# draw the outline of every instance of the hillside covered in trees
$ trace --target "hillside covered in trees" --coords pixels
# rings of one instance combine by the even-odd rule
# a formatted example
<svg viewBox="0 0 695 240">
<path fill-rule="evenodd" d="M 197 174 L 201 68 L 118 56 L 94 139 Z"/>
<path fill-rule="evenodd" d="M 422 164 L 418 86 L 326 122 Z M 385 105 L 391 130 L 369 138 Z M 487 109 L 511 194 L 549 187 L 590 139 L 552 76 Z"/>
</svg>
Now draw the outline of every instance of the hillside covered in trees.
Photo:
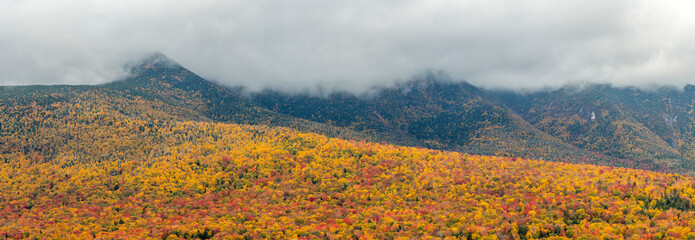
<svg viewBox="0 0 695 240">
<path fill-rule="evenodd" d="M 590 85 L 585 87 L 569 86 L 556 90 L 541 91 L 523 94 L 506 92 L 496 93 L 500 100 L 527 121 L 539 129 L 580 148 L 621 158 L 633 159 L 640 162 L 651 162 L 663 164 L 672 169 L 686 169 L 690 173 L 695 167 L 695 143 L 693 127 L 695 123 L 695 96 L 692 84 L 682 89 L 663 87 L 655 89 L 617 88 L 606 85 Z"/>
<path fill-rule="evenodd" d="M 487 91 L 463 82 L 457 82 L 437 74 L 428 73 L 392 87 L 377 88 L 370 94 L 357 95 L 344 92 L 336 92 L 323 96 L 307 94 L 289 94 L 270 90 L 249 94 L 252 101 L 269 110 L 303 119 L 346 128 L 356 132 L 379 133 L 417 139 L 429 148 L 478 154 L 541 159 L 549 161 L 578 162 L 662 171 L 693 172 L 695 157 L 688 153 L 691 142 L 689 129 L 693 126 L 691 106 L 692 96 L 675 90 L 654 92 L 636 89 L 620 89 L 607 86 L 593 86 L 582 89 L 575 89 L 572 94 L 562 95 L 562 91 L 547 93 L 542 91 L 530 94 L 514 92 Z M 670 94 L 674 96 L 672 103 L 665 104 Z M 595 122 L 590 119 L 593 111 Z M 596 88 L 605 91 L 597 93 Z M 680 151 L 672 146 L 680 146 Z M 675 121 L 681 116 L 681 122 Z"/>
<path fill-rule="evenodd" d="M 189 112 L 167 113 L 165 105 L 140 99 L 112 99 L 98 102 L 87 94 L 71 96 L 56 94 L 31 97 L 34 101 L 1 105 L 3 147 L 0 160 L 0 236 L 11 239 L 32 238 L 65 238 L 250 239 L 260 238 L 339 239 L 377 238 L 467 238 L 476 239 L 505 238 L 525 239 L 554 236 L 576 238 L 680 238 L 695 237 L 690 227 L 695 223 L 693 178 L 681 175 L 579 164 L 558 163 L 502 157 L 490 157 L 333 138 L 284 128 L 219 123 L 203 120 L 180 120 L 178 116 L 201 117 Z"/>
<path fill-rule="evenodd" d="M 371 97 L 336 94 L 326 97 L 305 97 L 266 92 L 246 96 L 203 79 L 162 56 L 156 56 L 135 67 L 131 77 L 101 86 L 8 86 L 0 88 L 0 238 L 17 239 L 90 238 L 185 239 L 286 239 L 438 238 L 471 239 L 590 238 L 623 238 L 646 239 L 694 238 L 695 181 L 683 161 L 688 153 L 688 140 L 683 113 L 687 95 L 672 99 L 666 126 L 645 123 L 649 119 L 659 119 L 659 114 L 633 115 L 642 108 L 657 109 L 666 100 L 658 100 L 658 91 L 646 99 L 633 92 L 621 106 L 612 98 L 601 98 L 590 111 L 608 107 L 608 114 L 586 115 L 580 112 L 577 127 L 553 127 L 561 111 L 548 107 L 535 95 L 490 94 L 466 84 L 435 81 L 413 81 Z M 587 144 L 603 136 L 626 137 L 600 145 Z M 582 98 L 565 102 L 560 109 L 573 108 Z M 632 146 L 632 151 L 616 153 L 605 150 Z M 516 156 L 536 156 L 544 160 L 530 160 Z M 639 148 L 658 155 L 640 155 Z M 656 161 L 665 156 L 676 160 Z"/>
</svg>

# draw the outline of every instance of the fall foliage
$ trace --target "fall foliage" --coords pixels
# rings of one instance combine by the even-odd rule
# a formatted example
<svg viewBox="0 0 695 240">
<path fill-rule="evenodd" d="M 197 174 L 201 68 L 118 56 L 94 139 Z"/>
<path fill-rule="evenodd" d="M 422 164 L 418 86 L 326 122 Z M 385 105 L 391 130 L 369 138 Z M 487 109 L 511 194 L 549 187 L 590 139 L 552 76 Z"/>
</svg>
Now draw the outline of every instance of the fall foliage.
<svg viewBox="0 0 695 240">
<path fill-rule="evenodd" d="M 244 125 L 186 120 L 180 116 L 198 117 L 193 113 L 172 113 L 156 101 L 115 97 L 105 101 L 84 92 L 80 95 L 38 95 L 24 103 L 21 99 L 1 105 L 2 115 L 0 159 L 0 238 L 58 238 L 81 239 L 99 238 L 180 239 L 255 239 L 259 238 L 340 239 L 376 238 L 381 239 L 442 238 L 498 239 L 565 238 L 625 238 L 632 239 L 693 238 L 695 185 L 691 176 L 610 167 L 484 156 L 333 138 L 284 128 Z M 117 105 L 108 101 L 123 101 Z"/>
</svg>

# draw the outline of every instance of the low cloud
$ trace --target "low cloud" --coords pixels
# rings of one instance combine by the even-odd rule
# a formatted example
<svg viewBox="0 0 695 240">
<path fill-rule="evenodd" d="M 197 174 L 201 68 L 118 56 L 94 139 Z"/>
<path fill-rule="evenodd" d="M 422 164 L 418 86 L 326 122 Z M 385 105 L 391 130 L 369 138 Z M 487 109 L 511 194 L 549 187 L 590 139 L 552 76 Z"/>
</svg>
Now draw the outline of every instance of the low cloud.
<svg viewBox="0 0 695 240">
<path fill-rule="evenodd" d="M 234 1 L 211 0 L 191 1 L 153 0 L 149 1 L 119 0 L 92 1 L 88 0 L 8 0 L 0 3 L 0 84 L 99 84 L 117 79 L 125 75 L 122 66 L 155 51 L 161 52 L 204 77 L 231 86 L 245 86 L 251 89 L 272 88 L 290 91 L 337 89 L 360 92 L 379 85 L 389 85 L 426 70 L 442 70 L 457 79 L 487 88 L 530 89 L 559 86 L 569 82 L 592 82 L 634 85 L 667 84 L 681 86 L 695 79 L 695 17 L 689 12 L 695 4 L 682 1 L 584 0 L 562 1 L 545 0 L 525 1 L 502 0 L 336 1 L 315 0 L 297 1 L 244 0 Z"/>
</svg>

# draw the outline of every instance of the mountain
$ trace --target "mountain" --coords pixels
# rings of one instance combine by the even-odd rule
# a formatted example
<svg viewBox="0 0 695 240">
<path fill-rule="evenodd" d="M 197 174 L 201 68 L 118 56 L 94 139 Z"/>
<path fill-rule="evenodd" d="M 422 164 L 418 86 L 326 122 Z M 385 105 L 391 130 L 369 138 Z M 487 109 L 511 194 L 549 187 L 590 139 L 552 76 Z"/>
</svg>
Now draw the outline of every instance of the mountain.
<svg viewBox="0 0 695 240">
<path fill-rule="evenodd" d="M 636 88 L 618 88 L 607 85 L 591 85 L 583 87 L 569 86 L 560 89 L 521 94 L 509 92 L 495 92 L 497 98 L 521 117 L 539 129 L 575 146 L 589 150 L 620 158 L 634 159 L 641 162 L 666 164 L 671 169 L 679 168 L 692 170 L 695 157 L 695 142 L 693 138 L 695 123 L 693 108 L 695 97 L 694 92 L 665 87 L 648 90 Z"/>
<path fill-rule="evenodd" d="M 348 139 L 378 141 L 392 141 L 393 136 L 376 133 L 365 134 L 352 131 L 339 127 L 310 121 L 279 113 L 259 107 L 232 89 L 204 79 L 165 56 L 161 54 L 155 54 L 135 65 L 130 77 L 111 83 L 100 86 L 107 89 L 111 89 L 152 100 L 164 102 L 170 105 L 186 109 L 199 114 L 212 121 L 221 122 L 288 127 L 307 132 L 314 132 L 333 137 L 339 137 Z M 418 142 L 407 142 L 411 145 L 418 145 Z"/>
<path fill-rule="evenodd" d="M 114 82 L 100 86 L 104 88 L 124 92 L 130 95 L 139 96 L 149 100 L 161 101 L 173 106 L 190 109 L 214 121 L 220 121 L 252 124 L 275 119 L 281 117 L 269 111 L 255 107 L 242 97 L 238 96 L 227 89 L 204 79 L 161 54 L 154 54 L 132 68 L 130 77 Z"/>
<path fill-rule="evenodd" d="M 485 91 L 465 83 L 456 83 L 431 75 L 390 88 L 379 89 L 372 95 L 333 94 L 327 97 L 291 95 L 268 91 L 247 97 L 199 77 L 160 55 L 133 66 L 133 75 L 118 82 L 96 86 L 0 86 L 0 239 L 445 239 L 534 239 L 538 238 L 619 239 L 694 239 L 695 189 L 693 176 L 567 162 L 646 168 L 669 163 L 658 171 L 687 172 L 692 151 L 694 99 L 692 85 L 684 91 L 666 88 L 653 91 L 596 86 L 522 94 Z M 470 155 L 474 152 L 514 156 L 539 156 L 564 163 L 506 157 Z M 393 145 L 374 141 L 397 141 L 403 145 L 426 146 L 455 150 L 449 151 Z M 637 159 L 610 157 L 594 150 Z M 334 139 L 308 130 L 339 136 Z"/>
<path fill-rule="evenodd" d="M 159 118 L 161 103 L 131 96 L 119 99 L 118 92 L 66 89 L 70 93 L 80 92 L 77 96 L 24 95 L 37 98 L 24 105 L 9 104 L 0 106 L 5 138 L 2 144 L 21 139 L 25 128 L 45 128 L 51 131 L 34 131 L 29 138 L 34 140 L 49 139 L 67 134 L 51 158 L 34 152 L 0 152 L 0 239 L 432 239 L 565 239 L 686 239 L 695 237 L 691 225 L 695 217 L 693 177 L 630 169 L 486 156 L 332 138 L 312 133 L 303 133 L 289 128 L 201 121 L 178 121 L 175 113 L 171 119 Z M 126 108 L 110 107 L 131 97 L 134 104 Z M 17 119 L 10 126 L 3 123 Z"/>
<path fill-rule="evenodd" d="M 477 154 L 517 157 L 687 173 L 695 169 L 695 135 L 693 111 L 693 85 L 681 90 L 666 88 L 650 91 L 631 88 L 616 88 L 604 85 L 596 85 L 526 93 L 487 91 L 463 82 L 455 82 L 435 73 L 429 73 L 391 87 L 378 88 L 369 94 L 357 95 L 337 91 L 325 97 L 306 94 L 287 94 L 269 90 L 248 95 L 206 80 L 161 54 L 156 54 L 130 67 L 132 75 L 119 81 L 97 86 L 0 86 L 0 106 L 5 113 L 0 120 L 0 151 L 31 153 L 52 157 L 59 153 L 62 145 L 80 136 L 73 134 L 75 125 L 61 128 L 43 122 L 94 109 L 113 110 L 125 116 L 143 120 L 217 122 L 287 127 L 346 139 L 372 141 Z M 46 116 L 36 115 L 39 110 L 50 110 Z M 59 112 L 62 106 L 70 106 L 69 112 Z M 51 137 L 37 138 L 33 136 L 44 134 Z"/>
<path fill-rule="evenodd" d="M 121 117 L 143 121 L 182 121 L 217 122 L 287 127 L 306 132 L 315 132 L 329 136 L 355 140 L 384 141 L 381 135 L 358 133 L 342 128 L 292 117 L 267 110 L 256 106 L 227 88 L 218 85 L 202 78 L 162 55 L 158 54 L 132 66 L 132 75 L 116 82 L 94 86 L 69 86 L 65 85 L 43 86 L 0 86 L 0 143 L 0 152 L 7 153 L 20 152 L 24 154 L 36 154 L 48 158 L 56 157 L 70 142 L 89 136 L 84 134 L 79 134 L 81 122 L 70 125 L 56 125 L 56 122 L 61 122 L 79 115 L 94 111 L 115 112 Z M 109 153 L 86 153 L 76 157 L 80 160 L 104 159 L 113 156 Z M 91 119 L 89 123 L 113 124 L 113 116 L 100 115 Z M 142 157 L 148 153 L 127 152 Z"/>
<path fill-rule="evenodd" d="M 613 158 L 599 153 L 583 150 L 540 130 L 527 122 L 486 92 L 464 82 L 458 83 L 450 81 L 436 74 L 430 73 L 391 88 L 381 88 L 368 95 L 358 95 L 341 92 L 336 92 L 324 97 L 305 94 L 297 94 L 293 95 L 269 90 L 251 94 L 250 99 L 257 104 L 269 110 L 309 120 L 347 128 L 356 132 L 381 133 L 398 136 L 402 139 L 417 139 L 430 148 L 459 151 L 475 154 L 522 157 L 558 161 L 564 161 L 658 169 L 659 165 L 644 165 L 630 160 Z"/>
</svg>

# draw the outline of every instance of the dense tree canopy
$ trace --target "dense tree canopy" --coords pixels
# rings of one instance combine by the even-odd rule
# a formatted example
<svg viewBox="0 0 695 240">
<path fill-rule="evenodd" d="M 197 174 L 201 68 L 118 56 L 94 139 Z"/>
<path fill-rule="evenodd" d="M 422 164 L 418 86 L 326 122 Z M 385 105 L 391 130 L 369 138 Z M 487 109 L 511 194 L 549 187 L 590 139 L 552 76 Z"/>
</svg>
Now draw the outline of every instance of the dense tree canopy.
<svg viewBox="0 0 695 240">
<path fill-rule="evenodd" d="M 86 96 L 47 95 L 25 104 L 2 105 L 2 144 L 0 163 L 0 238 L 154 238 L 158 239 L 201 238 L 300 238 L 304 239 L 419 238 L 526 239 L 544 237 L 623 238 L 650 239 L 695 237 L 690 226 L 695 225 L 693 177 L 618 168 L 483 156 L 338 139 L 282 128 L 182 120 L 157 109 L 157 103 L 145 101 L 125 108 L 114 108 Z"/>
</svg>

